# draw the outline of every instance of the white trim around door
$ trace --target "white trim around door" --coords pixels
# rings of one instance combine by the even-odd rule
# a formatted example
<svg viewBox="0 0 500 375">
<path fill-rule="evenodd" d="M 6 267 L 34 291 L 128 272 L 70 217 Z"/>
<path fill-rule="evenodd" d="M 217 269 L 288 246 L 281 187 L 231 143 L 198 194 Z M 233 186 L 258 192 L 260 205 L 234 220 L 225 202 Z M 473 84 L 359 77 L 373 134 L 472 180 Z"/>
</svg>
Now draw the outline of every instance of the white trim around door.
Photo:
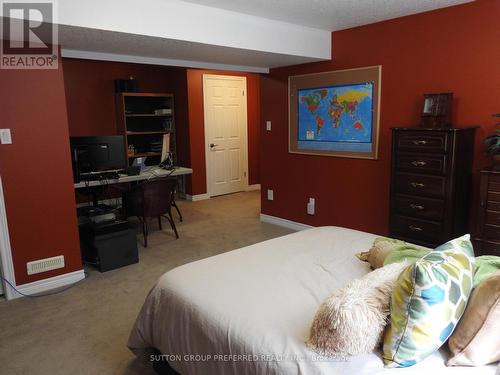
<svg viewBox="0 0 500 375">
<path fill-rule="evenodd" d="M 247 88 L 246 77 L 242 76 L 218 75 L 203 74 L 203 94 L 204 116 L 205 153 L 207 194 L 210 197 L 222 194 L 231 193 L 239 191 L 248 191 L 248 127 L 247 104 Z M 218 81 L 216 80 L 229 81 L 238 81 L 242 83 L 242 93 L 236 92 L 236 95 L 241 95 L 242 99 L 240 108 L 243 113 L 240 113 L 241 118 L 240 131 L 242 166 L 242 184 L 241 188 L 233 191 L 222 192 L 213 192 L 212 182 L 215 178 L 213 171 L 213 166 L 211 163 L 213 153 L 215 148 L 211 146 L 213 140 L 212 133 L 215 129 L 211 129 L 209 117 L 210 113 L 207 104 L 209 82 Z"/>
<path fill-rule="evenodd" d="M 16 284 L 14 271 L 12 257 L 10 240 L 8 226 L 3 188 L 1 176 L 0 177 L 0 256 L 1 274 L 4 279 L 8 280 L 14 287 Z M 1 279 L 4 294 L 7 299 L 11 299 L 15 298 L 17 293 Z"/>
</svg>

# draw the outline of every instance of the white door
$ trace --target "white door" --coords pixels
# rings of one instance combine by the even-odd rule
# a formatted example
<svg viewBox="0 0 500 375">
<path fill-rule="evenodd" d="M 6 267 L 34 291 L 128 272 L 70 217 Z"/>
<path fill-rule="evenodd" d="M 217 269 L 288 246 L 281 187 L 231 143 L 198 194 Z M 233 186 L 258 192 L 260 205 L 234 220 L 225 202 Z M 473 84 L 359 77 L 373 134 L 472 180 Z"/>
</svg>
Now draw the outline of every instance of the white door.
<svg viewBox="0 0 500 375">
<path fill-rule="evenodd" d="M 248 185 L 247 124 L 246 91 L 246 77 L 229 76 L 203 75 L 205 135 L 207 184 L 208 193 L 211 197 L 219 195 L 232 193 L 246 190 Z"/>
</svg>

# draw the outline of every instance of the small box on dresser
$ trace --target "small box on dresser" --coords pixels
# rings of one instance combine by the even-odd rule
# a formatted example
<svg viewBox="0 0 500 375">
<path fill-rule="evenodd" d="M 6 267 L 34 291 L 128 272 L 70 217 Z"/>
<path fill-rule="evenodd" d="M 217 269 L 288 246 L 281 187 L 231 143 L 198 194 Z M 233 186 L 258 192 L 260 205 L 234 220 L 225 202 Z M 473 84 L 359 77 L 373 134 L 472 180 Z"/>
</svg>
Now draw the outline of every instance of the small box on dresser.
<svg viewBox="0 0 500 375">
<path fill-rule="evenodd" d="M 474 140 L 476 127 L 432 129 L 416 128 L 392 128 L 392 152 L 390 210 L 390 236 L 432 248 L 468 232 L 469 212 Z"/>
<path fill-rule="evenodd" d="M 477 231 L 475 241 L 475 248 L 478 255 L 493 255 L 500 256 L 500 171 L 492 170 L 482 170 L 480 173 L 480 206 L 478 211 L 477 226 Z"/>
</svg>

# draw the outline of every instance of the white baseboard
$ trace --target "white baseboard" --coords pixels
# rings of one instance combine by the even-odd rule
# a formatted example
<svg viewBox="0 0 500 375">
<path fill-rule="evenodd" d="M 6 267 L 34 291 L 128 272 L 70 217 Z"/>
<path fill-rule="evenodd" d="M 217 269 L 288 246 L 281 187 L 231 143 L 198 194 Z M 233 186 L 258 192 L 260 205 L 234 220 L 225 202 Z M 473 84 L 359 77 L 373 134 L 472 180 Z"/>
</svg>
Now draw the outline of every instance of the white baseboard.
<svg viewBox="0 0 500 375">
<path fill-rule="evenodd" d="M 248 185 L 246 189 L 246 191 L 250 191 L 261 190 L 261 185 L 259 184 L 254 184 L 252 185 Z"/>
<path fill-rule="evenodd" d="M 309 229 L 314 227 L 313 226 L 281 218 L 269 215 L 264 214 L 260 214 L 260 221 L 284 227 L 290 229 L 298 231 Z"/>
<path fill-rule="evenodd" d="M 210 195 L 207 193 L 203 193 L 205 194 L 192 195 L 186 194 L 186 200 L 193 201 L 199 201 L 203 200 L 210 199 Z"/>
<path fill-rule="evenodd" d="M 191 201 L 199 201 L 209 199 L 211 198 L 208 192 L 203 194 L 193 195 L 186 194 L 184 199 Z M 253 191 L 262 189 L 260 184 L 255 184 L 253 185 L 248 185 L 245 190 L 246 191 Z"/>
<path fill-rule="evenodd" d="M 23 293 L 27 295 L 31 295 L 48 291 L 54 289 L 69 285 L 77 282 L 85 278 L 84 270 L 80 270 L 69 273 L 64 274 L 41 280 L 29 283 L 16 286 L 16 289 Z M 15 292 L 11 299 L 22 297 L 20 294 Z"/>
</svg>

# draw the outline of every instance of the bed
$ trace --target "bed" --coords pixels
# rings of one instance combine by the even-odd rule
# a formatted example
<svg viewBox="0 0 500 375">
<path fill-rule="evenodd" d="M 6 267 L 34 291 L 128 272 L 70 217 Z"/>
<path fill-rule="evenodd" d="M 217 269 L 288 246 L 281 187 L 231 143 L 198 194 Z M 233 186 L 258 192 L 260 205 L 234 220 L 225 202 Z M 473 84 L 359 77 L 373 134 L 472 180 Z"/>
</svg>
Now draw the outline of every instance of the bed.
<svg viewBox="0 0 500 375">
<path fill-rule="evenodd" d="M 445 367 L 446 351 L 442 349 L 415 366 L 403 369 L 384 369 L 380 352 L 349 358 L 325 359 L 307 348 L 304 343 L 308 336 L 310 325 L 320 304 L 334 289 L 342 287 L 351 280 L 370 272 L 369 266 L 355 258 L 354 253 L 368 249 L 377 235 L 338 227 L 320 227 L 299 232 L 184 265 L 165 273 L 149 293 L 129 337 L 128 346 L 138 356 L 148 354 L 153 347 L 163 354 L 170 366 L 181 374 L 251 375 L 256 374 L 384 374 L 388 373 L 415 374 L 429 373 L 450 374 L 495 374 L 496 366 L 473 367 Z"/>
</svg>

